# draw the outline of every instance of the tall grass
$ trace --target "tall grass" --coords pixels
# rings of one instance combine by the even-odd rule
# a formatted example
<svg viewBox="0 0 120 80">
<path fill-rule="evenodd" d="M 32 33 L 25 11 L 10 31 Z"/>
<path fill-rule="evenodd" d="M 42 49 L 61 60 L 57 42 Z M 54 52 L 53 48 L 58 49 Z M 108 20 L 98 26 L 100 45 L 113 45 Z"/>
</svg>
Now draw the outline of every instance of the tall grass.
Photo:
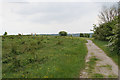
<svg viewBox="0 0 120 80">
<path fill-rule="evenodd" d="M 2 74 L 3 78 L 79 78 L 80 71 L 85 67 L 85 58 L 87 51 L 87 49 L 85 45 L 86 40 L 83 39 L 78 37 L 68 37 L 50 36 L 6 36 L 4 37 L 3 35 L 2 41 L 3 49 L 2 47 L 3 52 L 2 55 L 3 53 L 2 60 L 3 58 L 2 67 L 3 65 L 2 71 L 3 69 Z"/>
<path fill-rule="evenodd" d="M 93 38 L 93 42 L 103 50 L 108 56 L 112 58 L 114 62 L 120 66 L 120 64 L 118 64 L 118 54 L 117 56 L 116 51 L 111 51 L 111 48 L 106 46 L 108 45 L 108 41 L 102 41 L 94 39 Z"/>
</svg>

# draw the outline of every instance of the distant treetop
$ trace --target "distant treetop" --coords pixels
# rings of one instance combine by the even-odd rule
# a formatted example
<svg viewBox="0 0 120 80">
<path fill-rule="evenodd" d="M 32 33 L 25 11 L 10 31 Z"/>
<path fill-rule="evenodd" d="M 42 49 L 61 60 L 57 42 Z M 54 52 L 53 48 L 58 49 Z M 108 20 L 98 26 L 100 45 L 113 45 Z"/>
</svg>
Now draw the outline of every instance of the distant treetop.
<svg viewBox="0 0 120 80">
<path fill-rule="evenodd" d="M 7 35 L 7 32 L 6 32 L 2 35 Z"/>
<path fill-rule="evenodd" d="M 60 31 L 59 34 L 61 36 L 67 36 L 67 32 L 63 31 Z"/>
</svg>

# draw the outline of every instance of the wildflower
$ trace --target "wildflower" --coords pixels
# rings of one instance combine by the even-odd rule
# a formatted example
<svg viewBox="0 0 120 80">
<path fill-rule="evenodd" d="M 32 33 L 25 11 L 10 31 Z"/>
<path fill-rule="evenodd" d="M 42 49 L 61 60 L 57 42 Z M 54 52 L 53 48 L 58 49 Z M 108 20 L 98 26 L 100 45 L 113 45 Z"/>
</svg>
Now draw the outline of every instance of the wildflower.
<svg viewBox="0 0 120 80">
<path fill-rule="evenodd" d="M 40 69 L 42 69 L 41 66 Z"/>
<path fill-rule="evenodd" d="M 44 76 L 44 78 L 48 78 L 48 76 Z"/>
<path fill-rule="evenodd" d="M 22 75 L 23 77 L 25 76 L 23 75 Z"/>
</svg>

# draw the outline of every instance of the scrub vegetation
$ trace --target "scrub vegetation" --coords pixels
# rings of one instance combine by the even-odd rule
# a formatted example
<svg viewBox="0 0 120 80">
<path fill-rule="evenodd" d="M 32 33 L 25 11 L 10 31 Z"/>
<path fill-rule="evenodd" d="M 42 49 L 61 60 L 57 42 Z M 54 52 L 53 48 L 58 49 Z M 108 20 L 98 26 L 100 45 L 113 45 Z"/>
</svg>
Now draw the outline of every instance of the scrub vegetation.
<svg viewBox="0 0 120 80">
<path fill-rule="evenodd" d="M 12 36 L 8 35 L 10 36 L 3 36 L 2 39 L 2 77 L 5 78 L 79 78 L 80 71 L 85 68 L 85 57 L 87 53 L 87 49 L 85 45 L 86 41 L 85 39 L 78 37 L 59 36 L 26 36 L 22 35 Z"/>
</svg>

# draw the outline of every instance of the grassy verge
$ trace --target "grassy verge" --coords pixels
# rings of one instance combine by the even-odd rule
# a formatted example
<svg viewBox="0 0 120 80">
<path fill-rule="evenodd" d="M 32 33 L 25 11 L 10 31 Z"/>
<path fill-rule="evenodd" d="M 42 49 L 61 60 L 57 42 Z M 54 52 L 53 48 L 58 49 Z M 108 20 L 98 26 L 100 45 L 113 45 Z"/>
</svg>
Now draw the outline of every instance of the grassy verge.
<svg viewBox="0 0 120 80">
<path fill-rule="evenodd" d="M 104 76 L 102 74 L 94 73 L 95 71 L 94 70 L 96 65 L 96 61 L 100 60 L 98 59 L 94 56 L 93 56 L 89 59 L 91 60 L 87 63 L 88 65 L 88 70 L 87 71 L 90 78 L 103 78 Z"/>
<path fill-rule="evenodd" d="M 82 38 L 76 37 L 68 37 L 50 36 L 5 36 L 2 39 L 2 51 L 3 49 L 2 55 L 3 53 L 2 60 L 3 58 L 2 67 L 2 77 L 5 78 L 79 78 L 80 71 L 85 68 L 85 57 L 87 53 L 87 49 L 85 43 L 87 41 Z"/>
<path fill-rule="evenodd" d="M 115 51 L 112 52 L 110 48 L 106 46 L 108 43 L 107 41 L 102 41 L 93 39 L 92 41 L 104 51 L 108 56 L 112 58 L 114 62 L 118 65 L 118 56 Z M 119 66 L 120 68 L 120 65 Z"/>
<path fill-rule="evenodd" d="M 94 73 L 96 74 L 92 75 L 92 78 L 104 78 L 104 75 L 98 73 Z"/>
</svg>

